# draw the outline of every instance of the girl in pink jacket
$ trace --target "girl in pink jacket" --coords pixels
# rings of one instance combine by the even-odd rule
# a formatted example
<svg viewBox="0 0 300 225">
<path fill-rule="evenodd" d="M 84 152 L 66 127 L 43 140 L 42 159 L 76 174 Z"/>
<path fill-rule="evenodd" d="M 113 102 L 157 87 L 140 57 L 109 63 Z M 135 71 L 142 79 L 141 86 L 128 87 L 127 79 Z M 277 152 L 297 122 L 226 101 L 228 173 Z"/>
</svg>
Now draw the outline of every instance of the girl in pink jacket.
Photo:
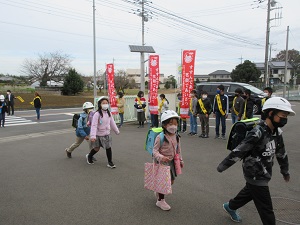
<svg viewBox="0 0 300 225">
<path fill-rule="evenodd" d="M 93 115 L 93 117 L 90 136 L 91 145 L 91 149 L 90 153 L 86 155 L 87 163 L 91 165 L 92 164 L 94 164 L 93 160 L 93 156 L 99 151 L 100 147 L 106 149 L 106 153 L 108 161 L 107 167 L 112 168 L 116 168 L 116 167 L 112 161 L 112 152 L 111 147 L 112 143 L 112 139 L 110 135 L 110 130 L 112 129 L 117 135 L 120 133 L 118 128 L 108 108 L 109 108 L 109 102 L 108 98 L 104 97 L 102 97 L 98 102 L 98 108 L 97 112 Z"/>
<path fill-rule="evenodd" d="M 177 130 L 178 122 L 179 118 L 180 118 L 176 112 L 172 110 L 167 110 L 161 114 L 161 121 L 163 129 L 164 135 L 164 140 L 161 146 L 160 141 L 160 135 L 157 136 L 155 142 L 153 150 L 153 156 L 159 163 L 166 164 L 170 166 L 171 180 L 171 184 L 173 184 L 176 176 L 177 176 L 174 159 L 175 154 L 179 154 L 180 162 L 180 167 L 183 168 L 183 162 L 181 154 L 180 140 L 177 134 Z M 171 208 L 166 202 L 164 198 L 164 194 L 156 193 L 157 200 L 156 205 L 163 210 L 170 210 Z"/>
</svg>

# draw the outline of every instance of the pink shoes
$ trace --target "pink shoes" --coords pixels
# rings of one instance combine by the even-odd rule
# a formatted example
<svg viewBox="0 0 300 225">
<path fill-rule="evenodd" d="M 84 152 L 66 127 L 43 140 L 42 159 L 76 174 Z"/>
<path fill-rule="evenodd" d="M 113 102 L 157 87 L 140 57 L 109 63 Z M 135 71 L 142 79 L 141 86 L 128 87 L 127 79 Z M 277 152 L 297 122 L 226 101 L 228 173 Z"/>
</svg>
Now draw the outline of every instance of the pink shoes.
<svg viewBox="0 0 300 225">
<path fill-rule="evenodd" d="M 156 205 L 158 207 L 165 211 L 167 211 L 171 209 L 170 205 L 167 204 L 165 200 L 166 199 L 163 199 L 159 200 L 161 201 L 157 200 Z"/>
</svg>

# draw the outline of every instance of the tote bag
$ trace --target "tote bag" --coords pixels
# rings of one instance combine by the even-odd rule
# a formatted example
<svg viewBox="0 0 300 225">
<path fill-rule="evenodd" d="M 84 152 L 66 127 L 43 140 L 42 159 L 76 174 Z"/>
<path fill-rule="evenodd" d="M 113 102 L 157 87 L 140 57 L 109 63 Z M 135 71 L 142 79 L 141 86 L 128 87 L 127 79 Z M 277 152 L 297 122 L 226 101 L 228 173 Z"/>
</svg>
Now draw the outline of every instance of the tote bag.
<svg viewBox="0 0 300 225">
<path fill-rule="evenodd" d="M 144 183 L 144 187 L 149 190 L 155 191 L 155 192 L 167 195 L 172 193 L 171 181 L 170 166 L 163 165 L 155 163 L 145 163 Z"/>
</svg>

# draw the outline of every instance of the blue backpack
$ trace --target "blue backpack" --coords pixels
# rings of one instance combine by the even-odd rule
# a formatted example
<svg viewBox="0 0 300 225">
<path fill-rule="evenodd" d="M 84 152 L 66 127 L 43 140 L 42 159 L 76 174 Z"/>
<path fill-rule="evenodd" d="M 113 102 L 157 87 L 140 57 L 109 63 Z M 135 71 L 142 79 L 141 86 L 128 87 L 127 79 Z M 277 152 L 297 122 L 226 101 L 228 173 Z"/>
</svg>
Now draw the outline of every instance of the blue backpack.
<svg viewBox="0 0 300 225">
<path fill-rule="evenodd" d="M 148 131 L 146 138 L 145 146 L 145 150 L 148 151 L 152 156 L 155 140 L 158 135 L 160 135 L 160 147 L 163 144 L 164 138 L 163 128 L 161 127 L 157 127 L 159 128 L 153 128 Z"/>
</svg>

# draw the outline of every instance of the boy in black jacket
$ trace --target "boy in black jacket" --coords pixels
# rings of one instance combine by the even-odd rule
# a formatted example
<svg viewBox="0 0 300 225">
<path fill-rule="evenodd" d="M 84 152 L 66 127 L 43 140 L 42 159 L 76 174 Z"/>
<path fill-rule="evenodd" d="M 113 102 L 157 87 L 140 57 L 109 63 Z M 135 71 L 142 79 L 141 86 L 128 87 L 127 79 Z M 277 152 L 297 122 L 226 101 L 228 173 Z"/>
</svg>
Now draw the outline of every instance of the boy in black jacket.
<svg viewBox="0 0 300 225">
<path fill-rule="evenodd" d="M 199 116 L 201 126 L 202 134 L 198 137 L 207 138 L 209 137 L 209 115 L 211 114 L 212 108 L 211 102 L 209 98 L 208 99 L 208 94 L 206 91 L 202 91 L 201 96 L 201 97 L 198 101 L 197 107 L 197 111 Z"/>
<path fill-rule="evenodd" d="M 237 222 L 241 222 L 241 218 L 238 214 L 236 210 L 253 200 L 262 221 L 264 225 L 275 225 L 275 217 L 268 185 L 272 175 L 273 159 L 275 155 L 280 166 L 281 173 L 285 181 L 288 182 L 290 178 L 288 159 L 283 140 L 281 127 L 283 127 L 287 122 L 287 115 L 294 116 L 295 112 L 292 110 L 291 105 L 286 99 L 279 97 L 273 97 L 264 104 L 263 110 L 266 116 L 266 120 L 261 123 L 251 130 L 240 144 L 221 162 L 217 168 L 218 172 L 222 172 L 231 166 L 236 162 L 243 159 L 243 171 L 246 182 L 246 186 L 239 192 L 237 196 L 228 202 L 223 204 L 223 208 L 230 216 L 233 221 Z"/>
</svg>

